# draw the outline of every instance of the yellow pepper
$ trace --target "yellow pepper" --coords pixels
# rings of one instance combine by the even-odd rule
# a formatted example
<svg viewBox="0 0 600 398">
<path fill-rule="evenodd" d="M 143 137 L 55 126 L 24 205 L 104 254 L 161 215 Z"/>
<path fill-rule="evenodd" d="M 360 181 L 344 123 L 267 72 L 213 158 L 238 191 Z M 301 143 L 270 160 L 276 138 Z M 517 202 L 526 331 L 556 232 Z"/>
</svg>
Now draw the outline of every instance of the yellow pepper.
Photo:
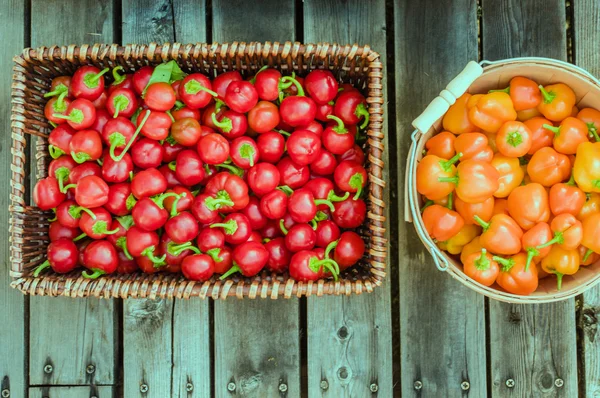
<svg viewBox="0 0 600 398">
<path fill-rule="evenodd" d="M 585 192 L 600 192 L 600 143 L 582 142 L 577 148 L 573 172 L 574 179 L 578 186 Z"/>
<path fill-rule="evenodd" d="M 596 213 L 600 212 L 600 194 L 596 193 L 586 193 L 586 201 L 582 208 L 577 216 L 577 218 L 581 221 L 590 215 Z"/>
<path fill-rule="evenodd" d="M 469 101 L 468 108 L 468 115 L 470 122 L 484 131 L 491 133 L 496 133 L 506 121 L 513 121 L 517 119 L 517 114 L 515 110 L 510 96 L 503 92 L 493 92 L 482 96 L 474 105 L 473 101 Z"/>
<path fill-rule="evenodd" d="M 474 238 L 480 234 L 481 230 L 479 226 L 472 224 L 465 224 L 459 232 L 451 238 L 447 240 L 442 242 L 438 242 L 438 247 L 441 249 L 446 251 L 451 254 L 460 254 L 464 246 L 471 242 Z"/>
<path fill-rule="evenodd" d="M 464 246 L 460 256 L 461 262 L 462 263 L 464 263 L 467 257 L 471 254 L 480 252 L 483 248 L 480 241 L 480 236 L 476 236 L 473 240 Z"/>
<path fill-rule="evenodd" d="M 451 132 L 456 135 L 473 132 L 479 130 L 470 121 L 468 117 L 467 107 L 467 103 L 472 96 L 468 92 L 459 97 L 456 101 L 449 109 L 444 116 L 442 122 L 444 129 Z"/>
</svg>

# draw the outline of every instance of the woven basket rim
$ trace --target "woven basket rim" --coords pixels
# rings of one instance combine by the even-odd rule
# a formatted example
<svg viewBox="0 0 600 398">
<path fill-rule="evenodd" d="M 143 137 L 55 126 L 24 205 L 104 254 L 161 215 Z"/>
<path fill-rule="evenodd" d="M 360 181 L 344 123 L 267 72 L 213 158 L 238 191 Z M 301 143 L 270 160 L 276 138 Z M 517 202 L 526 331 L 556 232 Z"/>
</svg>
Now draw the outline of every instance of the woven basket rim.
<svg viewBox="0 0 600 398">
<path fill-rule="evenodd" d="M 384 169 L 383 72 L 379 54 L 368 46 L 289 42 L 180 43 L 114 44 L 74 45 L 27 48 L 13 58 L 12 101 L 11 117 L 12 145 L 10 225 L 11 259 L 10 264 L 11 286 L 26 294 L 35 295 L 82 297 L 92 296 L 104 298 L 117 297 L 183 298 L 198 297 L 225 298 L 229 296 L 256 298 L 270 298 L 332 294 L 361 294 L 381 285 L 386 274 L 387 244 L 383 196 L 385 185 L 382 174 Z M 40 225 L 45 214 L 35 207 L 26 205 L 25 173 L 28 157 L 25 151 L 27 134 L 45 138 L 44 128 L 46 121 L 39 118 L 39 112 L 32 110 L 42 100 L 30 101 L 34 89 L 38 94 L 47 91 L 48 82 L 38 81 L 59 75 L 57 70 L 92 63 L 108 66 L 122 65 L 132 70 L 146 63 L 159 63 L 173 59 L 195 68 L 208 68 L 220 71 L 233 69 L 254 71 L 265 65 L 277 66 L 284 70 L 305 72 L 320 67 L 363 80 L 370 116 L 367 132 L 366 154 L 368 161 L 368 180 L 367 221 L 362 227 L 369 230 L 366 264 L 368 276 L 336 281 L 325 279 L 313 282 L 296 282 L 285 275 L 275 277 L 263 272 L 260 279 L 231 279 L 223 281 L 193 282 L 175 274 L 152 274 L 108 275 L 96 280 L 88 280 L 74 273 L 64 275 L 50 274 L 34 277 L 30 275 L 31 266 L 25 270 L 25 260 L 45 254 L 45 247 L 32 250 L 27 244 L 27 234 Z M 44 139 L 33 150 L 40 166 L 46 156 Z"/>
</svg>

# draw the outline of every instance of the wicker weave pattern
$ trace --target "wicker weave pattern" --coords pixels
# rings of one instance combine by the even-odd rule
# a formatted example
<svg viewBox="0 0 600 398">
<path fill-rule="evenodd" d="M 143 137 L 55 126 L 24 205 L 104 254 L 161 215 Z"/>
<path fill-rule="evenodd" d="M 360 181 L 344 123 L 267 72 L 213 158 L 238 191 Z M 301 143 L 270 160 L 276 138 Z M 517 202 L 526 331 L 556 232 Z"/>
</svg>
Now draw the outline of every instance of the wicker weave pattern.
<svg viewBox="0 0 600 398">
<path fill-rule="evenodd" d="M 11 119 L 12 137 L 11 215 L 10 228 L 11 236 L 10 273 L 13 278 L 12 286 L 26 294 L 55 296 L 86 297 L 188 298 L 194 296 L 217 299 L 229 296 L 256 298 L 270 298 L 332 294 L 358 294 L 371 291 L 384 280 L 387 249 L 383 195 L 385 184 L 382 178 L 383 167 L 383 73 L 379 55 L 367 46 L 327 44 L 233 42 L 228 44 L 189 44 L 107 45 L 103 44 L 42 47 L 35 49 L 28 48 L 14 58 Z M 50 130 L 44 115 L 45 100 L 42 95 L 48 91 L 52 77 L 73 73 L 81 64 L 91 64 L 101 68 L 122 65 L 129 73 L 144 65 L 160 63 L 176 59 L 185 72 L 200 72 L 210 75 L 236 69 L 244 75 L 253 74 L 265 64 L 288 73 L 294 71 L 301 75 L 315 68 L 331 69 L 339 80 L 352 83 L 366 91 L 370 117 L 367 133 L 368 206 L 367 223 L 361 232 L 367 244 L 367 253 L 362 261 L 338 281 L 326 280 L 305 283 L 292 280 L 286 275 L 273 275 L 265 271 L 252 278 L 234 277 L 224 281 L 213 280 L 202 283 L 186 280 L 179 275 L 165 274 L 108 275 L 94 281 L 82 278 L 79 270 L 63 276 L 51 273 L 35 278 L 31 274 L 31 270 L 44 261 L 48 237 L 47 233 L 49 213 L 28 205 L 25 200 L 27 181 L 27 135 L 37 136 L 35 151 L 39 179 L 45 177 L 50 159 L 46 139 Z"/>
</svg>

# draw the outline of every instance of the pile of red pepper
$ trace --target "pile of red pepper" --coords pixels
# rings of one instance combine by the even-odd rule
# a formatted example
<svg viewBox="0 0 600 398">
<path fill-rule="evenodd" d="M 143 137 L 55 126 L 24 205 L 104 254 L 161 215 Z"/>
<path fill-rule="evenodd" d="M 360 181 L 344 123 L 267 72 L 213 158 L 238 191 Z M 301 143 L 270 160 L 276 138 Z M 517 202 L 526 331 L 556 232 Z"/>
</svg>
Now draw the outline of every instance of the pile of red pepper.
<svg viewBox="0 0 600 398">
<path fill-rule="evenodd" d="M 421 211 L 425 228 L 441 250 L 460 257 L 465 274 L 486 286 L 495 286 L 513 294 L 527 295 L 537 290 L 539 279 L 551 274 L 557 276 L 557 289 L 561 288 L 563 275 L 574 275 L 579 268 L 596 262 L 600 257 L 600 123 L 600 111 L 591 108 L 577 109 L 576 96 L 570 87 L 561 83 L 543 86 L 526 77 L 514 77 L 506 89 L 492 90 L 486 94 L 463 94 L 443 117 L 443 131 L 426 141 L 424 156 L 417 168 L 417 189 L 426 201 Z"/>
<path fill-rule="evenodd" d="M 365 97 L 352 85 L 339 85 L 330 70 L 313 70 L 304 77 L 284 76 L 278 70 L 265 67 L 247 81 L 235 70 L 211 78 L 199 73 L 184 74 L 174 60 L 154 67 L 146 66 L 129 75 L 120 66 L 112 70 L 114 81 L 107 85 L 104 76 L 109 70 L 83 65 L 72 75 L 53 79 L 44 114 L 54 128 L 48 138 L 51 160 L 47 177 L 39 181 L 34 190 L 34 202 L 43 210 L 55 210 L 50 226 L 47 260 L 33 271 L 35 276 L 50 266 L 56 273 L 67 273 L 80 266 L 87 268 L 82 275 L 94 279 L 104 274 L 141 272 L 182 272 L 187 279 L 205 281 L 220 273 L 222 279 L 237 272 L 251 278 L 265 268 L 274 273 L 287 273 L 298 282 L 330 277 L 337 279 L 340 272 L 358 262 L 364 255 L 365 243 L 354 230 L 364 223 L 367 208 L 361 197 L 367 182 L 364 154 L 359 144 L 369 119 Z"/>
</svg>

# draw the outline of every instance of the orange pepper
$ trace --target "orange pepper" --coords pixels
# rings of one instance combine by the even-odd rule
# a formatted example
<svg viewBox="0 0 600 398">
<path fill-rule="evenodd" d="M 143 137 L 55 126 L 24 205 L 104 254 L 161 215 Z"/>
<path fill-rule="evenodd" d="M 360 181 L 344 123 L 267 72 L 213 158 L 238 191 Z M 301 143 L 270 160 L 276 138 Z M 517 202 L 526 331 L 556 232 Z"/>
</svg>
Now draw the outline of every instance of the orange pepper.
<svg viewBox="0 0 600 398">
<path fill-rule="evenodd" d="M 432 137 L 426 142 L 425 147 L 427 150 L 427 155 L 434 155 L 444 159 L 449 159 L 453 157 L 456 153 L 454 149 L 454 141 L 456 137 L 455 135 L 447 131 L 444 131 Z"/>
<path fill-rule="evenodd" d="M 517 121 L 510 121 L 504 123 L 497 134 L 496 141 L 496 145 L 500 153 L 509 157 L 521 157 L 528 153 L 532 145 L 532 133 L 528 127 L 524 123 Z"/>
<path fill-rule="evenodd" d="M 600 136 L 599 138 L 598 132 L 600 129 L 600 111 L 592 108 L 584 108 L 577 113 L 577 118 L 585 123 L 587 127 L 588 131 L 588 137 L 593 138 L 597 141 L 600 141 Z"/>
<path fill-rule="evenodd" d="M 600 192 L 600 142 L 595 143 L 585 142 L 578 147 L 573 170 L 574 179 L 579 187 L 585 192 Z"/>
<path fill-rule="evenodd" d="M 537 267 L 535 263 L 531 263 L 531 265 L 526 271 L 527 257 L 524 253 L 519 253 L 507 259 L 496 256 L 492 258 L 500 264 L 500 272 L 496 280 L 499 286 L 509 293 L 521 295 L 528 295 L 532 293 L 537 289 L 539 281 Z"/>
<path fill-rule="evenodd" d="M 467 257 L 471 254 L 479 252 L 483 249 L 480 242 L 480 238 L 481 237 L 477 236 L 470 242 L 464 246 L 461 252 L 460 257 L 461 262 L 464 263 Z"/>
<path fill-rule="evenodd" d="M 591 254 L 591 252 L 600 253 L 600 213 L 597 212 L 590 215 L 582 220 L 583 236 L 581 243 L 584 246 L 589 250 L 584 257 L 584 260 L 587 260 L 588 252 Z"/>
<path fill-rule="evenodd" d="M 491 148 L 488 144 L 488 140 L 487 136 L 481 133 L 476 132 L 472 133 L 465 133 L 458 136 L 454 142 L 454 148 L 457 153 L 462 153 L 461 162 L 470 159 L 472 159 L 490 162 L 493 156 L 493 152 Z"/>
<path fill-rule="evenodd" d="M 481 245 L 492 253 L 509 255 L 518 253 L 521 249 L 521 240 L 523 232 L 517 223 L 509 216 L 502 214 L 498 214 L 493 216 L 489 222 L 486 222 L 475 215 L 475 219 L 479 225 L 483 227 L 483 232 L 480 237 Z"/>
<path fill-rule="evenodd" d="M 516 120 L 517 116 L 513 106 L 512 101 L 509 95 L 503 92 L 494 92 L 483 95 L 473 106 L 469 108 L 469 120 L 475 125 L 485 131 L 494 133 L 498 131 L 505 122 Z"/>
<path fill-rule="evenodd" d="M 496 154 L 490 163 L 498 172 L 500 176 L 499 181 L 499 188 L 494 192 L 494 196 L 498 198 L 504 198 L 508 196 L 513 189 L 520 185 L 524 177 L 524 172 L 521 166 L 518 158 L 507 157 L 501 154 Z"/>
<path fill-rule="evenodd" d="M 488 92 L 504 92 L 510 95 L 510 97 L 514 105 L 514 109 L 517 111 L 521 111 L 537 107 L 541 103 L 542 97 L 537 83 L 532 80 L 525 77 L 518 76 L 511 79 L 509 86 L 505 89 L 501 90 L 492 90 Z"/>
<path fill-rule="evenodd" d="M 563 181 L 569 178 L 571 171 L 571 164 L 569 159 L 566 155 L 558 153 L 552 147 L 545 147 L 538 150 L 529 161 L 527 168 L 527 172 L 532 182 L 538 183 L 548 187 Z"/>
<path fill-rule="evenodd" d="M 522 111 L 518 111 L 517 114 L 517 120 L 524 122 L 529 120 L 535 117 L 541 116 L 541 114 L 537 108 L 538 107 L 534 108 L 528 109 Z"/>
<path fill-rule="evenodd" d="M 494 206 L 493 215 L 500 214 L 502 214 L 509 215 L 508 208 L 508 201 L 505 199 L 495 199 L 494 204 Z"/>
<path fill-rule="evenodd" d="M 573 106 L 572 111 L 570 116 L 574 117 L 578 117 L 577 116 L 579 112 L 579 110 L 577 106 Z"/>
<path fill-rule="evenodd" d="M 485 221 L 489 221 L 493 215 L 494 205 L 494 199 L 495 198 L 491 197 L 482 202 L 478 203 L 467 203 L 463 201 L 458 197 L 457 197 L 454 204 L 457 212 L 462 216 L 466 224 L 476 224 L 474 217 L 476 215 Z"/>
<path fill-rule="evenodd" d="M 552 146 L 555 134 L 543 127 L 545 124 L 549 125 L 553 124 L 550 121 L 542 117 L 534 117 L 523 123 L 530 129 L 532 138 L 532 145 L 528 152 L 529 155 L 532 155 L 540 149 L 544 147 Z"/>
<path fill-rule="evenodd" d="M 554 237 L 550 240 L 536 247 L 538 249 L 549 247 L 553 245 L 558 246 L 566 250 L 575 250 L 581 243 L 583 236 L 583 229 L 581 221 L 577 220 L 572 214 L 564 213 L 555 217 L 550 224 L 551 229 L 554 233 Z"/>
<path fill-rule="evenodd" d="M 473 253 L 466 257 L 463 266 L 464 273 L 471 278 L 485 286 L 491 286 L 495 281 L 499 273 L 499 266 L 497 262 L 493 260 L 493 256 L 487 252 L 488 251 L 484 248 L 479 252 Z"/>
<path fill-rule="evenodd" d="M 573 174 L 567 183 L 559 183 L 552 186 L 549 192 L 549 204 L 551 212 L 555 215 L 558 215 L 564 213 L 569 213 L 577 216 L 581 211 L 586 201 L 586 194 L 581 189 L 577 187 L 574 181 Z"/>
<path fill-rule="evenodd" d="M 600 259 L 600 255 L 591 251 L 588 252 L 588 250 L 585 246 L 581 245 L 577 248 L 581 261 L 580 265 L 582 266 L 586 266 L 594 263 Z"/>
<path fill-rule="evenodd" d="M 586 193 L 586 200 L 583 206 L 577 215 L 578 220 L 584 220 L 588 216 L 592 214 L 600 212 L 600 194 L 596 193 Z"/>
<path fill-rule="evenodd" d="M 554 246 L 548 255 L 543 259 L 541 264 L 544 271 L 548 273 L 554 273 L 557 277 L 557 289 L 560 290 L 562 285 L 562 279 L 564 275 L 574 275 L 579 269 L 580 259 L 578 249 L 568 250 L 558 246 Z"/>
<path fill-rule="evenodd" d="M 447 240 L 453 237 L 460 231 L 464 224 L 463 218 L 456 212 L 446 207 L 434 204 L 426 208 L 423 212 L 422 217 L 425 228 L 431 237 L 437 241 L 442 242 Z"/>
<path fill-rule="evenodd" d="M 453 158 L 446 160 L 434 155 L 427 155 L 417 164 L 416 179 L 417 190 L 421 195 L 425 195 L 428 199 L 435 200 L 441 199 L 445 197 L 454 190 L 454 185 L 450 182 L 442 182 L 439 178 L 454 178 L 457 170 L 455 164 L 462 154 L 456 154 Z"/>
<path fill-rule="evenodd" d="M 442 124 L 444 129 L 457 135 L 477 131 L 478 129 L 469 119 L 468 114 L 467 103 L 471 97 L 472 94 L 466 93 L 459 97 L 456 101 L 449 109 L 443 117 Z"/>
<path fill-rule="evenodd" d="M 548 119 L 555 122 L 561 121 L 572 114 L 572 109 L 576 102 L 576 95 L 570 87 L 561 83 L 545 86 L 544 88 L 541 84 L 539 87 L 542 95 L 542 101 L 538 106 L 538 110 Z"/>
<path fill-rule="evenodd" d="M 457 169 L 457 174 L 453 177 L 439 177 L 438 181 L 456 184 L 456 193 L 459 198 L 465 202 L 470 203 L 477 203 L 482 202 L 491 197 L 498 188 L 499 173 L 491 164 L 477 160 L 467 160 L 460 163 Z"/>
<path fill-rule="evenodd" d="M 508 198 L 508 209 L 511 216 L 523 230 L 528 230 L 534 227 L 537 223 L 549 221 L 550 212 L 548 202 L 548 194 L 542 185 L 536 183 L 532 183 L 527 185 L 517 187 L 511 193 Z"/>
<path fill-rule="evenodd" d="M 580 120 L 573 117 L 568 117 L 561 122 L 559 127 L 555 127 L 549 124 L 542 125 L 544 128 L 554 133 L 553 145 L 557 152 L 569 155 L 571 154 L 575 154 L 580 143 L 589 142 L 587 137 L 588 131 L 586 124 Z"/>
<path fill-rule="evenodd" d="M 540 222 L 524 233 L 521 240 L 523 249 L 527 254 L 526 270 L 528 269 L 532 260 L 538 262 L 549 253 L 550 247 L 537 248 L 541 245 L 549 241 L 553 238 L 553 233 L 547 222 Z"/>
</svg>

